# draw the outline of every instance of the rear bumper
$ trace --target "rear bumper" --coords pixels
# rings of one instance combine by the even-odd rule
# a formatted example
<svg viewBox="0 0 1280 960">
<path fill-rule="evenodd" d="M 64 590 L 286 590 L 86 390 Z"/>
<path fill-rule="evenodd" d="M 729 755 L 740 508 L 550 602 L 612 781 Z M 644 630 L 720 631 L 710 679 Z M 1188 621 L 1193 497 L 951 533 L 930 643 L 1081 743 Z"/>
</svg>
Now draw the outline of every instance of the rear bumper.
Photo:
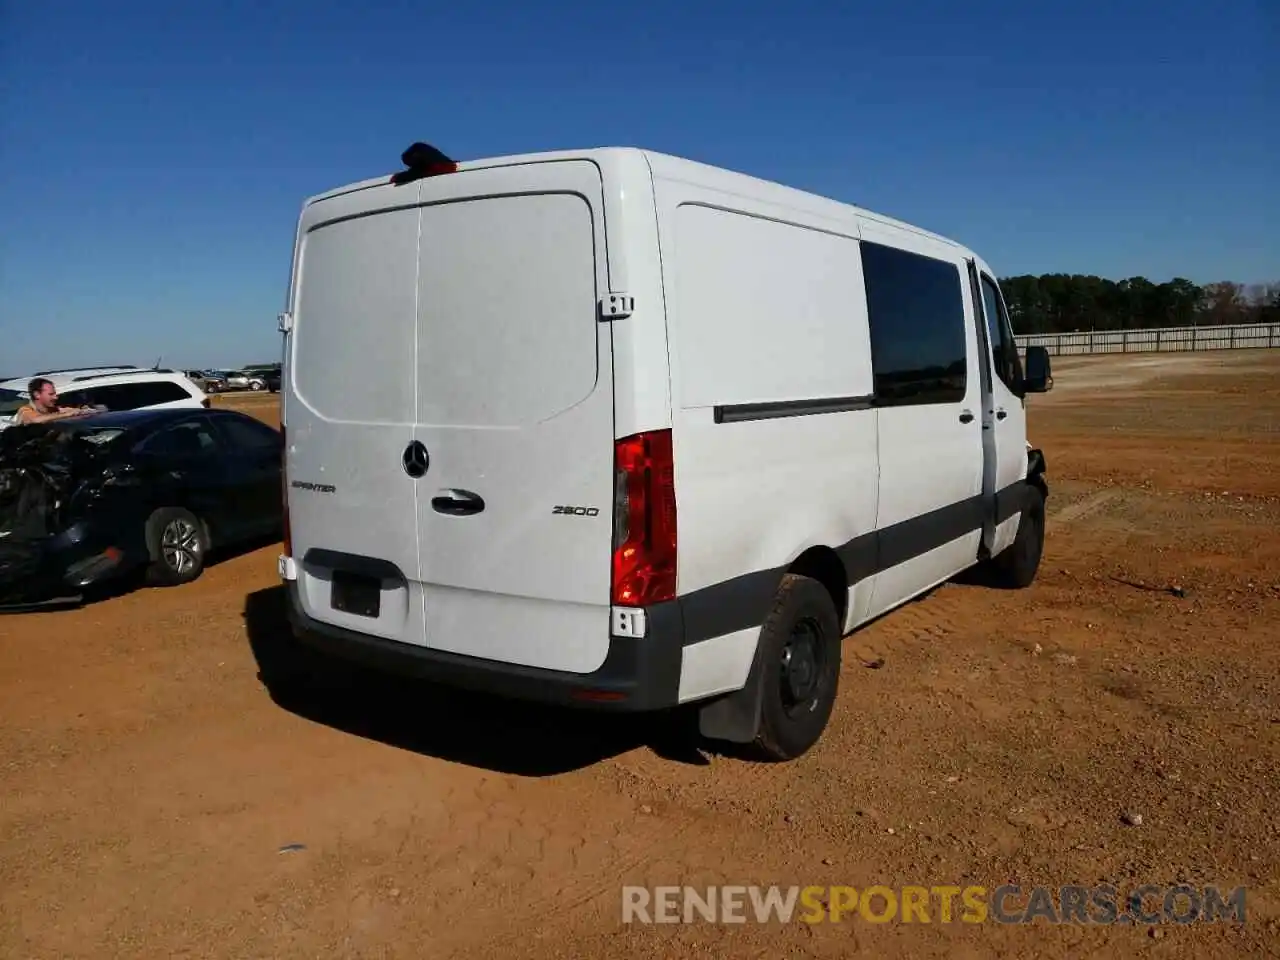
<svg viewBox="0 0 1280 960">
<path fill-rule="evenodd" d="M 520 700 L 616 712 L 658 711 L 677 705 L 684 634 L 683 619 L 677 602 L 647 608 L 647 636 L 641 639 L 611 637 L 607 658 L 598 670 L 588 674 L 557 671 L 461 655 L 375 637 L 327 624 L 307 616 L 300 603 L 296 581 L 286 581 L 289 621 L 296 639 L 322 652 L 390 673 L 410 676 L 454 687 Z"/>
</svg>

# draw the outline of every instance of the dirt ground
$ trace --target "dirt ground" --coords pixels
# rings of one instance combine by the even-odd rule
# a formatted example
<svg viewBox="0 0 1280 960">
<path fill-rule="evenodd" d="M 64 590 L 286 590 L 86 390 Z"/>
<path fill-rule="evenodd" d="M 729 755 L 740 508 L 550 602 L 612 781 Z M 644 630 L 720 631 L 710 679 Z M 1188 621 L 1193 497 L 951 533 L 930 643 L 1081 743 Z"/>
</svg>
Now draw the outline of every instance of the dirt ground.
<svg viewBox="0 0 1280 960">
<path fill-rule="evenodd" d="M 823 742 L 795 764 L 757 765 L 689 743 L 676 723 L 588 717 L 485 700 L 336 669 L 305 697 L 267 690 L 258 664 L 286 654 L 274 545 L 223 560 L 186 588 L 142 590 L 76 611 L 0 617 L 0 955 L 7 957 L 791 957 L 1264 957 L 1280 951 L 1280 353 L 1057 360 L 1054 392 L 1030 400 L 1031 439 L 1046 451 L 1051 491 L 1046 551 L 1038 582 L 1022 592 L 951 583 L 846 639 L 839 704 Z M 1052 886 L 1105 882 L 1124 893 L 1144 883 L 1247 887 L 1247 921 L 1154 927 L 920 922 L 622 925 L 622 885 L 782 884 Z M 219 398 L 273 420 L 275 398 Z"/>
</svg>

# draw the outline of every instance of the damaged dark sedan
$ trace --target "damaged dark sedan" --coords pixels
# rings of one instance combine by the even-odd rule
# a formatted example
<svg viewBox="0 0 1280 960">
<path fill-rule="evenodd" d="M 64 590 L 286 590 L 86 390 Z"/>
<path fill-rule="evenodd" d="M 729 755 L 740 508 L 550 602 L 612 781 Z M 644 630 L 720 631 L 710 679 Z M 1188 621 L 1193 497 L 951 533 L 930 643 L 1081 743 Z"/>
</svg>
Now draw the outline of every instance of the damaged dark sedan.
<svg viewBox="0 0 1280 960">
<path fill-rule="evenodd" d="M 211 550 L 233 547 L 280 533 L 283 518 L 281 480 L 282 435 L 254 418 L 232 410 L 155 409 L 107 413 L 41 424 L 13 426 L 0 432 L 0 609 L 28 609 L 34 606 L 78 602 L 137 573 L 152 585 L 178 585 L 199 578 Z"/>
</svg>

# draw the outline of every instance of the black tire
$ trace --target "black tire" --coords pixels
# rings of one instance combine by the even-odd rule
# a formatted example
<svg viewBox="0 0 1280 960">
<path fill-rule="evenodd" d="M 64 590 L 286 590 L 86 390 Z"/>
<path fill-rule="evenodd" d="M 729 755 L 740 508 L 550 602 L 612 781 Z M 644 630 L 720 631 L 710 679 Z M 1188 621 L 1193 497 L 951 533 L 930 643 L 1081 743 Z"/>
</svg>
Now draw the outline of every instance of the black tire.
<svg viewBox="0 0 1280 960">
<path fill-rule="evenodd" d="M 153 586 L 173 586 L 191 582 L 201 576 L 209 546 L 207 530 L 199 518 L 186 509 L 172 507 L 157 509 L 147 521 L 146 540 L 150 561 L 146 571 L 146 581 Z"/>
<path fill-rule="evenodd" d="M 789 761 L 804 755 L 818 740 L 828 724 L 837 693 L 841 656 L 842 636 L 836 608 L 828 591 L 816 579 L 790 574 L 784 577 L 773 608 L 762 626 L 759 643 L 761 695 L 761 712 L 753 752 L 761 759 L 773 762 Z"/>
<path fill-rule="evenodd" d="M 1027 502 L 1022 511 L 1017 534 L 1012 544 L 991 560 L 991 569 L 999 585 L 1013 589 L 1021 589 L 1030 586 L 1036 578 L 1043 550 L 1045 529 L 1045 498 L 1042 490 L 1034 485 L 1027 485 Z"/>
</svg>

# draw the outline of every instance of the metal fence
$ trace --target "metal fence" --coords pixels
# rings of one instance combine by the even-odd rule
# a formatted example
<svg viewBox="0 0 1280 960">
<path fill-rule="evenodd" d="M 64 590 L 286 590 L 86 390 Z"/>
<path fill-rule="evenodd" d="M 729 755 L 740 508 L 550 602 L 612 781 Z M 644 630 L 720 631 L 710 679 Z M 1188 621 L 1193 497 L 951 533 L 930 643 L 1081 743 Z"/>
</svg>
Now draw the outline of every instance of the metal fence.
<svg viewBox="0 0 1280 960">
<path fill-rule="evenodd" d="M 1280 324 L 1250 324 L 1244 325 L 1200 326 L 1125 330 L 1083 331 L 1064 333 L 1019 335 L 1014 338 L 1021 349 L 1033 345 L 1046 347 L 1051 355 L 1214 350 L 1280 347 Z"/>
</svg>

